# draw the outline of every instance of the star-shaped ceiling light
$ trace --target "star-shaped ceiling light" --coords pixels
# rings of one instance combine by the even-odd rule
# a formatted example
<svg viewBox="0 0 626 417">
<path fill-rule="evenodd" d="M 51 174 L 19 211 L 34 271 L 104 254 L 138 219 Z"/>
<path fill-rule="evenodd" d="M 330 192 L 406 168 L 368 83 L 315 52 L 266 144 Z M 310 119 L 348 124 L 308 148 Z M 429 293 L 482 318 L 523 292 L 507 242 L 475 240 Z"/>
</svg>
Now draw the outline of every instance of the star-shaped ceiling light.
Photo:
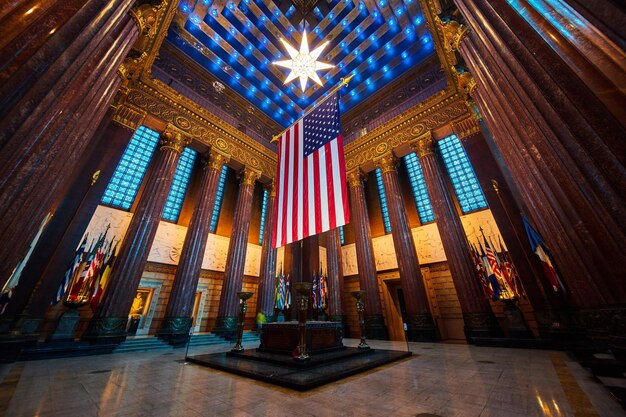
<svg viewBox="0 0 626 417">
<path fill-rule="evenodd" d="M 294 79 L 299 78 L 303 93 L 306 88 L 307 79 L 309 78 L 322 87 L 323 83 L 315 71 L 333 68 L 333 65 L 317 61 L 317 59 L 329 42 L 325 42 L 310 52 L 306 35 L 306 31 L 304 31 L 299 52 L 282 38 L 281 41 L 286 48 L 292 60 L 286 60 L 274 62 L 275 65 L 291 69 L 290 73 L 284 82 L 285 85 Z"/>
</svg>

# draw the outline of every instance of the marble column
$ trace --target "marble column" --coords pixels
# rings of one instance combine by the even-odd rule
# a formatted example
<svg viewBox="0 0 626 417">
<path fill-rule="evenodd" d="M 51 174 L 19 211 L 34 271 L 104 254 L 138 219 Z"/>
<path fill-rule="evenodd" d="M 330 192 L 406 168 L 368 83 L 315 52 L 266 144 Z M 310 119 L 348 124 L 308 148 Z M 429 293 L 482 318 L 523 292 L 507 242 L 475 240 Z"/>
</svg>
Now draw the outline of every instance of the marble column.
<svg viewBox="0 0 626 417">
<path fill-rule="evenodd" d="M 358 169 L 347 173 L 351 200 L 352 220 L 355 231 L 356 248 L 359 277 L 360 289 L 365 291 L 365 319 L 368 338 L 377 339 L 388 339 L 388 332 L 384 322 L 373 249 L 367 205 L 360 171 Z"/>
<path fill-rule="evenodd" d="M 417 152 L 434 213 L 435 219 L 449 267 L 462 310 L 465 327 L 464 328 L 467 340 L 472 343 L 476 337 L 491 337 L 502 336 L 502 332 L 493 313 L 489 302 L 485 297 L 479 281 L 475 273 L 475 269 L 464 229 L 452 196 L 448 183 L 445 179 L 436 156 L 432 138 L 430 132 L 419 139 L 414 145 Z"/>
<path fill-rule="evenodd" d="M 126 326 L 130 309 L 145 268 L 150 249 L 155 237 L 180 155 L 189 140 L 169 124 L 162 136 L 159 149 L 151 165 L 151 171 L 118 253 L 107 287 L 83 338 L 98 343 L 118 343 L 126 339 Z"/>
<path fill-rule="evenodd" d="M 276 267 L 277 249 L 272 247 L 272 235 L 274 227 L 274 216 L 275 188 L 272 182 L 267 187 L 269 193 L 269 197 L 267 201 L 266 215 L 261 256 L 260 275 L 260 280 L 258 290 L 257 311 L 265 315 L 267 322 L 273 322 L 276 318 L 274 314 L 275 299 L 276 271 Z"/>
<path fill-rule="evenodd" d="M 93 136 L 121 82 L 117 70 L 132 47 L 139 34 L 139 29 L 128 13 L 133 0 L 118 0 L 104 3 L 92 1 L 72 1 L 53 7 L 36 22 L 22 32 L 13 33 L 7 39 L 11 52 L 0 76 L 0 224 L 0 240 L 12 243 L 0 247 L 0 286 L 5 283 L 14 267 L 18 264 L 35 234 L 42 220 L 50 210 L 56 197 L 70 182 L 73 168 L 83 157 L 85 150 L 94 145 Z M 34 1 L 28 3 L 33 6 L 42 4 Z"/>
<path fill-rule="evenodd" d="M 342 252 L 339 231 L 339 227 L 326 232 L 326 255 L 327 261 L 328 289 L 329 317 L 331 321 L 345 323 L 346 319 L 343 303 L 344 282 L 342 264 Z"/>
<path fill-rule="evenodd" d="M 561 338 L 564 332 L 568 332 L 572 325 L 570 316 L 567 311 L 567 300 L 566 295 L 563 291 L 555 292 L 543 272 L 540 260 L 531 250 L 521 218 L 520 211 L 506 180 L 490 150 L 484 133 L 479 130 L 475 129 L 473 134 L 459 136 L 488 202 L 491 211 L 502 237 L 521 280 L 537 321 L 540 335 L 545 338 Z M 475 121 L 477 128 L 479 122 Z"/>
<path fill-rule="evenodd" d="M 217 189 L 222 168 L 228 161 L 229 157 L 217 151 L 211 151 L 202 158 L 203 169 L 201 181 L 192 216 L 187 231 L 166 309 L 165 315 L 158 333 L 158 336 L 173 345 L 186 344 L 193 318 L 191 317 L 199 278 L 210 229 L 211 219 L 215 202 Z"/>
<path fill-rule="evenodd" d="M 623 323 L 626 289 L 622 279 L 626 274 L 626 145 L 617 133 L 626 127 L 626 100 L 622 90 L 623 70 L 619 70 L 615 58 L 623 53 L 622 48 L 603 35 L 594 24 L 567 7 L 549 7 L 550 19 L 544 17 L 537 4 L 526 2 L 456 0 L 457 5 L 467 24 L 469 35 L 460 38 L 456 46 L 475 78 L 476 90 L 474 97 L 523 201 L 525 212 L 551 250 L 556 265 L 573 302 L 581 309 L 581 318 L 591 337 L 608 337 L 612 331 L 626 328 Z"/>
<path fill-rule="evenodd" d="M 239 303 L 237 292 L 242 290 L 243 279 L 251 214 L 253 195 L 255 183 L 260 176 L 260 172 L 246 166 L 241 175 L 241 180 L 233 220 L 232 233 L 230 239 L 223 284 L 220 299 L 216 323 L 214 331 L 229 339 L 234 337 L 236 332 Z"/>
<path fill-rule="evenodd" d="M 428 298 L 419 263 L 411 230 L 407 219 L 405 207 L 396 169 L 396 160 L 393 154 L 390 152 L 374 162 L 381 170 L 385 193 L 388 204 L 388 209 L 392 235 L 404 297 L 407 316 L 407 334 L 410 341 L 433 341 L 438 340 L 438 333 L 429 307 Z"/>
<path fill-rule="evenodd" d="M 37 333 L 44 316 L 63 279 L 64 275 L 71 260 L 75 257 L 75 252 L 123 153 L 133 134 L 133 130 L 114 121 L 109 114 L 98 129 L 97 141 L 90 154 L 73 174 L 74 179 L 58 204 L 53 217 L 21 274 L 20 280 L 6 309 L 0 318 L 2 322 L 9 324 L 13 323 L 13 333 L 18 332 L 25 335 Z"/>
<path fill-rule="evenodd" d="M 297 283 L 302 282 L 302 241 L 297 241 L 284 246 L 284 259 L 283 270 L 286 278 L 288 275 L 290 279 L 291 303 L 290 308 L 285 310 L 285 321 L 297 320 L 297 307 L 296 303 L 297 297 L 297 292 L 294 284 Z"/>
</svg>

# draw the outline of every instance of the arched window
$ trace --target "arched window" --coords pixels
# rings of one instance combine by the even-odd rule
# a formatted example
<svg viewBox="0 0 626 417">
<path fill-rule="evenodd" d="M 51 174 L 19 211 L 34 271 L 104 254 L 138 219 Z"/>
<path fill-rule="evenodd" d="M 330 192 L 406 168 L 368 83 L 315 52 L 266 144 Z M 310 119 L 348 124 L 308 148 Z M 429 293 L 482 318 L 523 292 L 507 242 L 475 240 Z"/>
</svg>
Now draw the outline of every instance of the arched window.
<svg viewBox="0 0 626 417">
<path fill-rule="evenodd" d="M 185 148 L 179 159 L 172 183 L 166 202 L 162 217 L 165 220 L 177 223 L 180 213 L 194 165 L 197 156 L 197 152 L 189 148 Z"/>
<path fill-rule="evenodd" d="M 462 212 L 464 214 L 477 210 L 487 208 L 488 205 L 476 176 L 465 151 L 456 135 L 451 135 L 437 142 L 437 144 L 450 178 Z"/>
<path fill-rule="evenodd" d="M 101 200 L 103 204 L 128 210 L 130 209 L 135 199 L 148 166 L 159 140 L 159 133 L 142 125 L 135 132 L 124 152 L 107 187 Z"/>
</svg>

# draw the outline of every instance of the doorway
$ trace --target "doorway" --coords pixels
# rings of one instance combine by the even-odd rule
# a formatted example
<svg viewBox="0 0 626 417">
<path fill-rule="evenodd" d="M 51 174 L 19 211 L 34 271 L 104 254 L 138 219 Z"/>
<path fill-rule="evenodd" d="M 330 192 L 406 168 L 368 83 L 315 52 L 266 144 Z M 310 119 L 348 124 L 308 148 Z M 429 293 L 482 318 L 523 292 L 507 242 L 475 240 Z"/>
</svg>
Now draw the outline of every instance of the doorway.
<svg viewBox="0 0 626 417">
<path fill-rule="evenodd" d="M 406 322 L 406 312 L 401 285 L 399 278 L 395 279 L 387 279 L 383 280 L 385 290 L 383 292 L 383 298 L 385 309 L 385 314 L 387 321 L 389 336 L 390 340 L 399 341 L 406 341 L 403 324 Z"/>
</svg>

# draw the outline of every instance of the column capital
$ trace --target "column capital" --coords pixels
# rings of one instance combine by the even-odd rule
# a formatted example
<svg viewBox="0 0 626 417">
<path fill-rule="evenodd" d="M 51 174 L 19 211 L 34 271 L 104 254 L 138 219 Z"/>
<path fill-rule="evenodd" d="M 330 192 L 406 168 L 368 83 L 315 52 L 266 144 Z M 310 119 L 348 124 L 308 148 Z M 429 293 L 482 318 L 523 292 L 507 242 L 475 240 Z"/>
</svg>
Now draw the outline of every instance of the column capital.
<svg viewBox="0 0 626 417">
<path fill-rule="evenodd" d="M 353 170 L 346 173 L 346 175 L 349 186 L 354 188 L 359 187 L 362 185 L 362 174 L 359 168 L 357 168 Z"/>
<path fill-rule="evenodd" d="M 131 17 L 137 25 L 140 35 L 152 38 L 156 35 L 157 28 L 156 24 L 158 20 L 160 11 L 162 10 L 163 2 L 157 6 L 153 6 L 149 3 L 142 4 L 133 6 L 129 11 Z"/>
<path fill-rule="evenodd" d="M 161 149 L 169 148 L 181 154 L 185 146 L 192 142 L 190 139 L 180 131 L 174 127 L 169 123 L 161 136 L 160 145 L 161 143 Z"/>
<path fill-rule="evenodd" d="M 479 126 L 478 121 L 474 115 L 471 115 L 459 121 L 451 123 L 451 126 L 454 133 L 461 141 L 465 140 L 465 139 L 477 134 L 481 131 Z"/>
<path fill-rule="evenodd" d="M 476 82 L 474 77 L 468 69 L 463 67 L 451 66 L 451 71 L 454 76 L 456 80 L 457 86 L 460 91 L 465 93 L 469 97 L 473 97 L 474 92 L 476 87 Z"/>
<path fill-rule="evenodd" d="M 459 49 L 459 46 L 463 39 L 468 35 L 469 29 L 466 25 L 453 18 L 447 18 L 441 19 L 438 15 L 435 19 L 437 23 L 441 26 L 444 35 L 445 41 L 444 45 L 447 51 L 455 51 Z"/>
<path fill-rule="evenodd" d="M 115 108 L 113 113 L 112 120 L 116 123 L 130 130 L 134 131 L 140 127 L 143 123 L 145 119 L 147 114 L 145 111 L 136 109 L 125 104 L 118 104 Z"/>
<path fill-rule="evenodd" d="M 434 154 L 434 142 L 432 137 L 432 133 L 430 131 L 420 137 L 415 141 L 411 143 L 411 147 L 414 149 L 420 159 L 421 158 L 433 154 Z"/>
<path fill-rule="evenodd" d="M 261 171 L 255 169 L 250 167 L 246 167 L 241 171 L 240 175 L 242 179 L 241 182 L 242 185 L 254 185 L 257 179 L 258 180 L 259 179 L 261 175 Z"/>
<path fill-rule="evenodd" d="M 395 156 L 392 151 L 389 151 L 373 161 L 376 167 L 381 169 L 382 173 L 391 172 L 396 170 L 398 160 Z"/>
<path fill-rule="evenodd" d="M 230 155 L 228 155 L 213 149 L 212 149 L 203 155 L 203 162 L 208 167 L 217 171 L 221 171 L 222 167 L 230 161 Z"/>
</svg>

